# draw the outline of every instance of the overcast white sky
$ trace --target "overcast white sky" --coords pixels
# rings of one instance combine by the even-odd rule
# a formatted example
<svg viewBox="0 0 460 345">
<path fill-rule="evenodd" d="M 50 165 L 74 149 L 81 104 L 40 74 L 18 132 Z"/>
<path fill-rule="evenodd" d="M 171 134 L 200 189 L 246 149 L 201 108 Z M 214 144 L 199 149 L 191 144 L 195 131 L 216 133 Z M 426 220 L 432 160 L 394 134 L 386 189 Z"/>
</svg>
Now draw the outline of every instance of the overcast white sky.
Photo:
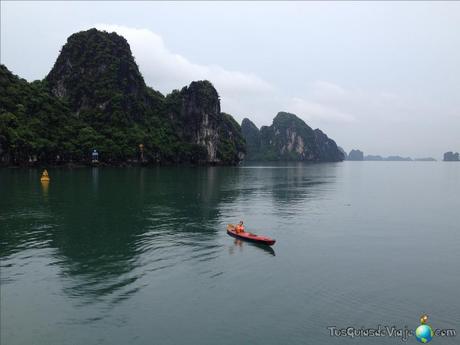
<svg viewBox="0 0 460 345">
<path fill-rule="evenodd" d="M 1 1 L 1 62 L 16 74 L 30 81 L 44 78 L 51 68 L 68 36 L 77 31 L 94 27 L 120 33 L 127 39 L 147 84 L 164 93 L 189 84 L 192 80 L 207 79 L 214 83 L 221 97 L 223 111 L 230 113 L 239 121 L 248 116 L 259 126 L 269 125 L 278 111 L 292 111 L 314 128 L 319 127 L 348 151 L 353 148 L 360 148 L 367 154 L 423 156 L 432 156 L 439 159 L 446 150 L 460 150 L 460 2 L 317 2 L 162 2 L 9 2 Z"/>
</svg>

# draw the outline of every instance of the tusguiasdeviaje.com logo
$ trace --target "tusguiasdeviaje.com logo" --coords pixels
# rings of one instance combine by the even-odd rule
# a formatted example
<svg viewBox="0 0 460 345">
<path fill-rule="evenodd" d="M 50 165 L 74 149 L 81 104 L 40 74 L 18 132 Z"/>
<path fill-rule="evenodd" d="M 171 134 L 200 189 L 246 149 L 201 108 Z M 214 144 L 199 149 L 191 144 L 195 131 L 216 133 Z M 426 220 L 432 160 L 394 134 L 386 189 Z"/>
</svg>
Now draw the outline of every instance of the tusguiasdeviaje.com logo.
<svg viewBox="0 0 460 345">
<path fill-rule="evenodd" d="M 341 328 L 334 326 L 328 326 L 327 328 L 330 336 L 335 337 L 360 338 L 360 337 L 373 338 L 385 337 L 398 338 L 405 343 L 409 338 L 414 337 L 418 342 L 426 344 L 433 340 L 436 337 L 456 337 L 456 330 L 447 328 L 442 330 L 438 328 L 434 329 L 428 324 L 428 315 L 424 314 L 420 317 L 420 325 L 414 329 L 407 326 L 402 328 L 394 326 L 384 325 L 379 325 L 373 328 L 357 327 L 352 326 Z"/>
</svg>

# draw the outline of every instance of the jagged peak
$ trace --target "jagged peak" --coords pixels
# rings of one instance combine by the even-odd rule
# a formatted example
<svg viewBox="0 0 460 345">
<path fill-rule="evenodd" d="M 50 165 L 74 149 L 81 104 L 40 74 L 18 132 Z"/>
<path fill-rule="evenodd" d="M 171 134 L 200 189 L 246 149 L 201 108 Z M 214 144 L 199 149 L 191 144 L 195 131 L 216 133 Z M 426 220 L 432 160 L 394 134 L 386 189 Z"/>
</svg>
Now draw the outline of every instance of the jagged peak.
<svg viewBox="0 0 460 345">
<path fill-rule="evenodd" d="M 283 112 L 278 112 L 276 116 L 275 117 L 274 116 L 273 123 L 280 122 L 287 122 L 285 121 L 294 122 L 299 122 L 306 123 L 296 115 L 292 113 L 281 111 Z"/>
<path fill-rule="evenodd" d="M 182 88 L 181 92 L 180 92 L 184 100 L 184 106 L 187 108 L 191 107 L 195 109 L 194 113 L 200 109 L 206 112 L 215 116 L 220 116 L 220 100 L 219 95 L 217 91 L 211 82 L 207 80 L 192 81 L 189 86 L 186 86 Z"/>
<path fill-rule="evenodd" d="M 5 104 L 12 113 L 5 118 L 9 121 L 17 121 L 20 126 L 29 130 L 29 121 L 41 120 L 40 127 L 35 122 L 26 144 L 18 151 L 14 151 L 10 142 L 6 142 L 7 151 L 0 147 L 0 162 L 6 157 L 8 162 L 25 162 L 30 155 L 36 155 L 48 162 L 87 161 L 87 152 L 95 148 L 101 151 L 104 162 L 120 163 L 134 161 L 139 158 L 138 144 L 142 143 L 144 148 L 142 161 L 155 163 L 166 162 L 181 162 L 227 164 L 236 164 L 244 157 L 245 143 L 239 123 L 229 114 L 221 113 L 219 94 L 211 82 L 207 80 L 194 81 L 181 90 L 174 91 L 166 96 L 146 86 L 126 39 L 114 32 L 101 31 L 94 28 L 72 34 L 63 46 L 52 69 L 45 79 L 36 83 L 22 82 L 4 66 L 0 66 L 0 87 L 7 86 L 8 93 Z"/>
<path fill-rule="evenodd" d="M 118 80 L 127 79 L 131 84 L 134 83 L 139 87 L 145 87 L 145 83 L 136 63 L 131 51 L 130 45 L 124 37 L 114 32 L 101 31 L 93 28 L 88 30 L 77 32 L 68 37 L 67 41 L 62 48 L 58 57 L 46 80 L 52 84 L 58 81 L 64 81 L 72 76 L 81 78 L 83 75 L 90 79 L 98 80 L 103 75 L 110 75 L 117 76 Z"/>
<path fill-rule="evenodd" d="M 17 81 L 25 84 L 29 84 L 26 80 L 15 74 L 7 68 L 7 66 L 3 64 L 0 64 L 0 80 L 1 82 L 14 81 L 12 80 Z"/>
<path fill-rule="evenodd" d="M 242 129 L 244 127 L 257 130 L 257 131 L 259 130 L 257 126 L 248 118 L 244 118 L 242 121 L 241 125 Z"/>
<path fill-rule="evenodd" d="M 318 128 L 317 128 L 315 129 L 314 130 L 315 134 L 319 135 L 323 135 L 327 137 L 327 136 L 323 131 Z"/>
<path fill-rule="evenodd" d="M 161 97 L 149 92 L 133 56 L 129 44 L 124 37 L 114 32 L 101 31 L 93 28 L 88 30 L 77 32 L 68 37 L 52 69 L 45 79 L 47 87 L 53 95 L 68 102 L 73 112 L 78 115 L 93 116 L 95 112 L 104 113 L 104 121 L 110 121 L 116 109 L 124 113 L 118 117 L 128 120 L 143 120 L 144 106 L 156 104 Z"/>
<path fill-rule="evenodd" d="M 183 87 L 182 92 L 188 92 L 192 93 L 195 92 L 200 94 L 204 96 L 208 96 L 213 97 L 219 99 L 219 95 L 213 84 L 210 81 L 206 80 L 199 80 L 197 81 L 193 81 L 187 86 Z"/>
<path fill-rule="evenodd" d="M 105 37 L 109 38 L 113 40 L 117 40 L 124 43 L 129 46 L 128 41 L 121 35 L 115 32 L 109 32 L 105 30 L 101 30 L 94 28 L 89 28 L 91 29 L 84 30 L 74 33 L 68 37 L 67 41 L 68 43 L 78 39 L 83 38 L 87 39 L 90 38 Z"/>
<path fill-rule="evenodd" d="M 273 120 L 272 126 L 276 126 L 299 127 L 303 127 L 309 131 L 312 131 L 311 127 L 310 127 L 300 118 L 296 115 L 292 113 L 286 112 L 279 112 L 275 117 Z"/>
<path fill-rule="evenodd" d="M 281 111 L 279 112 L 278 112 L 274 119 L 274 120 L 289 119 L 301 119 L 298 116 L 292 113 Z"/>
</svg>

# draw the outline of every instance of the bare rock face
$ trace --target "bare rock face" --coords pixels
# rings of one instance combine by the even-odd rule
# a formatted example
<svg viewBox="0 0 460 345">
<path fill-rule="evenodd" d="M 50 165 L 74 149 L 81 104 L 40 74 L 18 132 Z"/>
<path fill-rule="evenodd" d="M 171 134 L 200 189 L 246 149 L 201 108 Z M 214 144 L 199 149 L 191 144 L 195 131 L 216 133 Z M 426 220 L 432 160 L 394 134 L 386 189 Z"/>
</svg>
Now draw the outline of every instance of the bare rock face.
<svg viewBox="0 0 460 345">
<path fill-rule="evenodd" d="M 303 121 L 295 115 L 281 111 L 274 119 L 271 126 L 262 126 L 260 130 L 248 119 L 243 120 L 242 127 L 242 132 L 245 137 L 247 144 L 247 160 L 281 160 L 304 161 L 340 161 L 344 159 L 344 155 L 338 148 L 335 142 L 331 139 L 319 129 L 313 130 Z"/>
<path fill-rule="evenodd" d="M 213 163 L 218 162 L 217 153 L 217 148 L 219 140 L 219 128 L 221 121 L 220 106 L 220 102 L 218 94 L 212 84 L 208 81 L 194 81 L 189 86 L 182 89 L 183 99 L 181 114 L 183 122 L 185 138 L 188 142 L 206 147 L 207 155 L 207 161 Z"/>
<path fill-rule="evenodd" d="M 188 86 L 181 89 L 179 97 L 180 111 L 169 116 L 175 124 L 175 129 L 179 136 L 186 142 L 192 145 L 197 145 L 205 149 L 205 157 L 199 158 L 207 163 L 218 164 L 236 164 L 244 158 L 245 150 L 245 146 L 244 139 L 241 133 L 241 128 L 231 115 L 227 114 L 221 112 L 219 95 L 213 85 L 208 81 L 194 81 Z"/>
</svg>

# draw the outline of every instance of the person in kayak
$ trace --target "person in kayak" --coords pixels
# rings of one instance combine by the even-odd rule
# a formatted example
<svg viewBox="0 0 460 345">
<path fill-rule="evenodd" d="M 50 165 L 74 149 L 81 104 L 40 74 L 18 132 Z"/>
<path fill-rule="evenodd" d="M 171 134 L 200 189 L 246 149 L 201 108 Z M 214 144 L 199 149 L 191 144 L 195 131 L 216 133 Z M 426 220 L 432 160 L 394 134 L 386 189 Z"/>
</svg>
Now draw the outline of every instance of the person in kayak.
<svg viewBox="0 0 460 345">
<path fill-rule="evenodd" d="M 245 227 L 244 229 L 243 221 L 240 221 L 238 225 L 235 227 L 236 233 L 241 233 L 245 232 Z"/>
</svg>

